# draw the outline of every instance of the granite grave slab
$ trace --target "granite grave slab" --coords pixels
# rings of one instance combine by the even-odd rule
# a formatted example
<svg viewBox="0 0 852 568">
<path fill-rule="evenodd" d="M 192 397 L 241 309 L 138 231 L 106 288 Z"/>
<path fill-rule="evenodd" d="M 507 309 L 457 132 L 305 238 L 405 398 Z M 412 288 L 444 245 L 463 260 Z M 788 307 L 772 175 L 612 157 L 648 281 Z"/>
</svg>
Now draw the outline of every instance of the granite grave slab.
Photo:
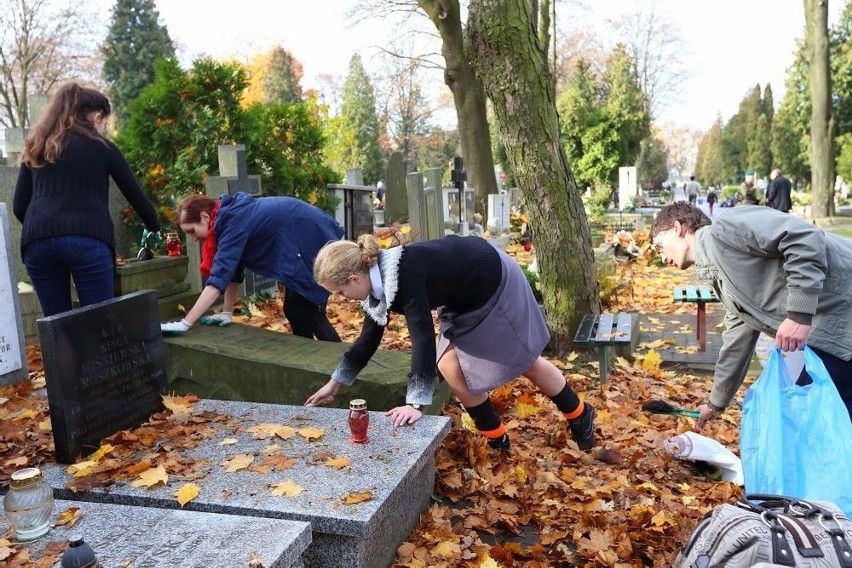
<svg viewBox="0 0 852 568">
<path fill-rule="evenodd" d="M 18 295 L 16 270 L 14 256 L 17 252 L 12 250 L 10 235 L 10 224 L 7 207 L 4 203 L 0 203 L 0 307 L 0 376 L 0 385 L 16 383 L 29 377 L 26 362 L 25 342 L 22 321 L 20 300 Z"/>
<path fill-rule="evenodd" d="M 161 395 L 167 388 L 165 355 L 159 323 L 156 291 L 141 291 L 135 293 L 38 320 L 38 326 L 57 461 L 61 463 L 73 463 L 75 458 L 98 448 L 102 439 L 118 431 L 139 425 L 162 407 Z"/>
<path fill-rule="evenodd" d="M 257 517 L 246 517 L 168 509 L 73 501 L 57 500 L 54 505 L 53 522 L 62 514 L 76 507 L 79 518 L 73 526 L 56 525 L 40 539 L 18 545 L 29 550 L 33 561 L 42 560 L 46 548 L 54 542 L 67 542 L 71 536 L 80 535 L 91 546 L 102 567 L 147 568 L 206 568 L 236 566 L 248 566 L 253 557 L 259 559 L 266 568 L 298 568 L 303 566 L 302 555 L 312 541 L 309 523 Z M 0 530 L 5 532 L 7 525 L 5 518 L 0 521 Z"/>
<path fill-rule="evenodd" d="M 448 417 L 426 416 L 411 426 L 393 427 L 384 413 L 370 411 L 369 442 L 359 445 L 349 441 L 348 410 L 204 400 L 193 406 L 193 412 L 227 414 L 230 420 L 219 424 L 217 432 L 193 448 L 180 452 L 188 460 L 203 460 L 212 466 L 205 477 L 194 480 L 200 489 L 198 496 L 184 506 L 186 510 L 245 516 L 263 517 L 310 522 L 312 529 L 312 543 L 304 555 L 307 567 L 386 567 L 393 562 L 398 545 L 406 539 L 428 505 L 434 484 L 435 451 L 451 425 Z M 75 493 L 64 486 L 73 480 L 65 467 L 56 464 L 44 466 L 45 478 L 59 498 L 163 508 L 178 508 L 172 484 L 145 489 L 122 482 L 107 487 L 81 488 Z M 234 458 L 241 456 L 251 464 L 232 472 Z M 267 466 L 272 462 L 280 465 L 285 460 L 282 469 Z M 265 439 L 272 431 L 283 432 Z M 151 452 L 146 446 L 138 451 Z"/>
<path fill-rule="evenodd" d="M 308 397 L 325 384 L 350 345 L 346 343 L 322 342 L 258 327 L 234 323 L 223 328 L 198 325 L 182 336 L 164 338 L 170 392 L 181 394 L 191 393 L 203 398 L 280 404 L 301 405 Z M 407 387 L 407 375 L 410 370 L 410 354 L 394 350 L 378 349 L 353 385 L 347 389 L 348 398 L 338 398 L 332 406 L 347 407 L 349 398 L 365 398 L 374 410 L 387 410 L 404 403 Z M 425 409 L 426 413 L 437 414 L 451 394 L 445 380 L 436 385 L 433 404 Z"/>
</svg>

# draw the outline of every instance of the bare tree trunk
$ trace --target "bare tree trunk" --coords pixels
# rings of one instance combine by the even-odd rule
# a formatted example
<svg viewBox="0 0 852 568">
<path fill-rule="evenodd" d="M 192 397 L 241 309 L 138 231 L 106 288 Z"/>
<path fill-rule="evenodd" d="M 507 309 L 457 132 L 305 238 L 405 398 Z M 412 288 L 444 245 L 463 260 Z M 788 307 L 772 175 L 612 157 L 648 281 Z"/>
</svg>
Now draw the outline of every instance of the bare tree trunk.
<svg viewBox="0 0 852 568">
<path fill-rule="evenodd" d="M 477 209 L 486 218 L 487 194 L 497 193 L 497 187 L 486 107 L 486 96 L 465 55 L 459 4 L 458 0 L 417 0 L 420 6 L 434 24 L 442 40 L 442 54 L 445 60 L 445 82 L 452 92 L 457 115 L 458 127 L 468 182 L 475 190 Z"/>
<path fill-rule="evenodd" d="M 584 313 L 601 313 L 594 259 L 587 220 L 580 193 L 569 167 L 560 139 L 553 80 L 546 61 L 546 50 L 539 45 L 528 0 L 470 0 L 466 51 L 492 103 L 500 132 L 527 206 L 539 263 L 540 278 L 551 335 L 551 348 L 558 355 L 564 354 L 571 346 L 574 331 Z"/>
<path fill-rule="evenodd" d="M 834 144 L 834 122 L 831 95 L 831 80 L 829 64 L 828 0 L 804 0 L 807 34 L 807 48 L 810 60 L 809 73 L 810 96 L 812 105 L 811 132 L 812 206 L 812 217 L 831 217 L 834 213 L 834 185 L 835 175 L 833 150 Z"/>
</svg>

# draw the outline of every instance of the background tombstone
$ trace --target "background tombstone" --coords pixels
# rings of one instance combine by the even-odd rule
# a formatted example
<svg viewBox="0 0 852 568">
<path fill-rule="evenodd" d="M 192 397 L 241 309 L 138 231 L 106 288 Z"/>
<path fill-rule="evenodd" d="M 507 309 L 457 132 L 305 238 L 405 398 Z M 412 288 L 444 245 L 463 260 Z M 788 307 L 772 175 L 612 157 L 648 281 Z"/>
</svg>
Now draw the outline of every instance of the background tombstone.
<svg viewBox="0 0 852 568">
<path fill-rule="evenodd" d="M 509 196 L 504 193 L 499 194 L 488 194 L 488 206 L 487 210 L 488 214 L 486 220 L 488 229 L 492 231 L 501 232 L 508 230 L 510 219 L 509 212 L 510 214 Z"/>
<path fill-rule="evenodd" d="M 391 225 L 395 223 L 404 223 L 410 221 L 408 198 L 406 192 L 406 167 L 401 152 L 394 152 L 390 157 L 386 170 L 384 206 L 385 210 L 385 225 Z"/>
<path fill-rule="evenodd" d="M 519 188 L 515 187 L 511 187 L 507 189 L 507 194 L 509 197 L 509 203 L 510 211 L 514 210 L 514 211 L 518 212 L 522 211 L 524 207 L 523 205 L 521 193 Z"/>
<path fill-rule="evenodd" d="M 430 240 L 440 238 L 445 235 L 445 223 L 446 219 L 444 215 L 443 198 L 441 190 L 441 184 L 442 170 L 439 168 L 433 168 L 424 171 L 424 194 L 426 226 L 426 240 Z"/>
<path fill-rule="evenodd" d="M 12 384 L 28 377 L 25 348 L 24 333 L 22 324 L 20 303 L 17 288 L 17 280 L 10 237 L 9 220 L 6 205 L 0 202 L 0 307 L 0 365 L 0 385 Z"/>
<path fill-rule="evenodd" d="M 143 291 L 40 319 L 38 325 L 57 462 L 72 464 L 77 456 L 96 450 L 102 439 L 116 432 L 139 425 L 163 407 L 161 395 L 167 388 L 165 350 L 160 330 L 157 297 L 154 291 Z"/>
<path fill-rule="evenodd" d="M 637 171 L 637 167 L 619 167 L 619 187 L 618 191 L 619 201 L 619 209 L 624 210 L 630 206 L 631 199 L 638 196 Z"/>
<path fill-rule="evenodd" d="M 327 184 L 327 189 L 332 197 L 338 201 L 334 216 L 335 220 L 344 228 L 344 238 L 348 240 L 355 240 L 360 234 L 373 234 L 373 220 L 372 197 L 376 187 L 363 185 L 363 177 L 360 168 L 349 168 L 346 173 L 345 182 L 341 184 Z"/>
<path fill-rule="evenodd" d="M 406 192 L 408 201 L 409 221 L 409 225 L 411 229 L 411 236 L 415 242 L 426 240 L 426 220 L 425 197 L 423 186 L 423 175 L 419 172 L 411 172 L 406 177 Z"/>
</svg>

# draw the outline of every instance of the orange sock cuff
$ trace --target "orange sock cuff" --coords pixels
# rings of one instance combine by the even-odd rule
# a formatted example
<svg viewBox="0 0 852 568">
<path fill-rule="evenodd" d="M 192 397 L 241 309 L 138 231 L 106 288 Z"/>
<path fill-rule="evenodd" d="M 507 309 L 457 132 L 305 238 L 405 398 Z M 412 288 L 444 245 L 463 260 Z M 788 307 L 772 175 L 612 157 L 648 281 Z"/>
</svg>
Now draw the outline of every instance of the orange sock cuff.
<svg viewBox="0 0 852 568">
<path fill-rule="evenodd" d="M 499 427 L 495 429 L 491 430 L 479 430 L 480 433 L 489 439 L 498 439 L 502 437 L 506 432 L 505 426 L 501 423 Z"/>
<path fill-rule="evenodd" d="M 581 400 L 579 405 L 574 411 L 570 412 L 562 412 L 563 415 L 566 420 L 570 420 L 575 419 L 582 415 L 584 408 L 584 402 Z"/>
</svg>

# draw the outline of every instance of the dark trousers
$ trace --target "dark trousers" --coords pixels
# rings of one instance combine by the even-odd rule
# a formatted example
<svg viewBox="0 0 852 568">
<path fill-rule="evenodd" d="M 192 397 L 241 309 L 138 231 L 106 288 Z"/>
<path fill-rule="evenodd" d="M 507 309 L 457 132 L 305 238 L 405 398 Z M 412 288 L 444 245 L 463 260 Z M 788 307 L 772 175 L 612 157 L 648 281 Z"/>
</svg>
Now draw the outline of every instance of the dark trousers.
<svg viewBox="0 0 852 568">
<path fill-rule="evenodd" d="M 849 412 L 850 418 L 852 420 L 852 360 L 845 361 L 821 350 L 811 347 L 814 353 L 818 355 L 823 362 Z M 797 381 L 796 385 L 805 385 L 810 384 L 812 380 L 808 373 L 803 369 Z"/>
<path fill-rule="evenodd" d="M 107 243 L 92 237 L 77 235 L 67 235 L 36 240 L 28 244 L 24 252 L 24 262 L 45 317 L 72 310 L 70 279 L 73 278 L 78 297 L 82 306 L 86 306 L 108 300 L 114 297 L 114 261 L 112 251 Z"/>
<path fill-rule="evenodd" d="M 336 331 L 327 318 L 325 304 L 317 306 L 301 295 L 286 288 L 283 308 L 284 314 L 291 326 L 294 335 L 310 338 L 315 338 L 322 341 L 341 342 L 340 338 Z"/>
</svg>

